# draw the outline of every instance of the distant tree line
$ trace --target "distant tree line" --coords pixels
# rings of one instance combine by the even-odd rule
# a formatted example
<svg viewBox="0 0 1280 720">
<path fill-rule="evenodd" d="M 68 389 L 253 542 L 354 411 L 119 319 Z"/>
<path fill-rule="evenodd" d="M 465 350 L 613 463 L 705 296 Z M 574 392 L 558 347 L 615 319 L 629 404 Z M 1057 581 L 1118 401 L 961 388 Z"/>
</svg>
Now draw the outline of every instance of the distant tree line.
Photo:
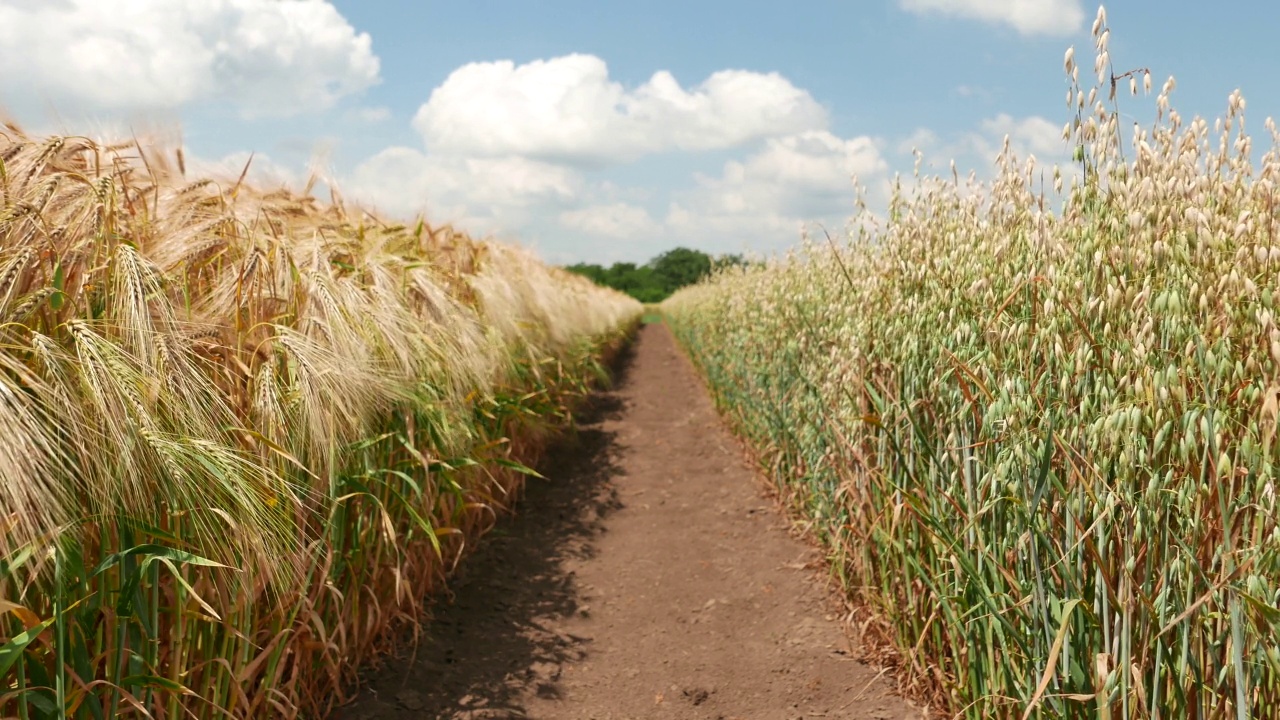
<svg viewBox="0 0 1280 720">
<path fill-rule="evenodd" d="M 650 303 L 660 302 L 682 287 L 695 283 L 707 275 L 715 268 L 725 265 L 740 265 L 746 263 L 740 254 L 728 254 L 714 257 L 701 251 L 680 247 L 661 254 L 642 266 L 632 263 L 616 263 L 608 267 L 595 264 L 582 263 L 566 266 L 567 270 L 585 276 L 598 284 L 624 292 L 641 302 Z"/>
</svg>

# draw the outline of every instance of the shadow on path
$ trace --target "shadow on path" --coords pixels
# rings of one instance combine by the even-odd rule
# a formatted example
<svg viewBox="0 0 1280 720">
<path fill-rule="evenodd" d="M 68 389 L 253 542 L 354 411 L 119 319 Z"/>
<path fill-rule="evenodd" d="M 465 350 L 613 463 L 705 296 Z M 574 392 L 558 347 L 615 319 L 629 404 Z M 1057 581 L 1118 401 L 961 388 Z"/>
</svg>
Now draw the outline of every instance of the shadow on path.
<svg viewBox="0 0 1280 720">
<path fill-rule="evenodd" d="M 560 697 L 560 668 L 587 656 L 589 639 L 560 630 L 564 620 L 588 612 L 573 566 L 595 555 L 593 540 L 604 530 L 602 519 L 622 506 L 612 480 L 620 473 L 615 433 L 605 430 L 606 421 L 619 419 L 624 409 L 618 390 L 626 385 L 635 356 L 631 347 L 617 359 L 612 390 L 593 394 L 578 414 L 578 431 L 552 447 L 538 468 L 549 479 L 529 478 L 515 515 L 504 518 L 462 562 L 449 587 L 453 600 L 440 596 L 425 626 L 415 657 L 389 658 L 353 702 L 334 713 L 335 720 L 434 718 L 526 718 L 522 699 L 534 695 L 544 698 Z"/>
</svg>

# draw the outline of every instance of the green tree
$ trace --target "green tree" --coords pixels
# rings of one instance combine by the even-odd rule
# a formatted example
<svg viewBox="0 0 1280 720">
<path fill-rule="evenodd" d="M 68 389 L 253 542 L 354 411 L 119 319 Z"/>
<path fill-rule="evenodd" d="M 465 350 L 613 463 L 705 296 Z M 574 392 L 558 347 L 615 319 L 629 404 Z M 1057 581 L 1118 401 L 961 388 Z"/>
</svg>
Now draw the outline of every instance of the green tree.
<svg viewBox="0 0 1280 720">
<path fill-rule="evenodd" d="M 695 283 L 710 273 L 712 269 L 712 258 L 705 252 L 679 247 L 662 254 L 652 260 L 649 264 L 668 294 L 688 285 Z"/>
<path fill-rule="evenodd" d="M 713 260 L 713 269 L 719 269 L 723 268 L 744 266 L 749 264 L 742 254 L 724 254 L 717 257 Z"/>
<path fill-rule="evenodd" d="M 697 282 L 711 272 L 715 266 L 744 264 L 741 255 L 726 255 L 715 258 L 701 251 L 680 247 L 661 254 L 643 265 L 628 262 L 616 263 L 608 267 L 595 264 L 580 263 L 564 267 L 565 269 L 584 276 L 598 284 L 624 292 L 645 303 L 659 303 L 678 289 Z"/>
<path fill-rule="evenodd" d="M 606 269 L 599 265 L 595 264 L 578 263 L 574 265 L 566 266 L 565 269 L 571 272 L 582 275 L 600 285 L 609 285 L 606 281 L 607 273 Z"/>
</svg>

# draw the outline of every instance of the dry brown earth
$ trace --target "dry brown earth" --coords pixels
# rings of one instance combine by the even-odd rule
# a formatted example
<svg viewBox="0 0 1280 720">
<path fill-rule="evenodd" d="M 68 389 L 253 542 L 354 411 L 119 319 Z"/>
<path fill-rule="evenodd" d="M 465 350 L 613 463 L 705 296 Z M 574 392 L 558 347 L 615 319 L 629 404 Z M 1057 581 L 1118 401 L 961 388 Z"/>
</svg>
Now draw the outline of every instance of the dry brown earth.
<svg viewBox="0 0 1280 720">
<path fill-rule="evenodd" d="M 899 720 L 922 715 L 892 693 L 887 680 L 861 661 L 831 610 L 836 607 L 822 582 L 816 551 L 787 533 L 787 524 L 719 421 L 708 396 L 663 325 L 649 325 L 623 364 L 615 391 L 600 394 L 586 414 L 576 441 L 550 454 L 542 470 L 549 480 L 532 480 L 517 516 L 499 526 L 466 561 L 452 585 L 453 601 L 439 604 L 412 659 L 392 660 L 370 680 L 358 700 L 337 713 L 342 720 L 466 718 L 788 720 L 804 718 Z"/>
</svg>

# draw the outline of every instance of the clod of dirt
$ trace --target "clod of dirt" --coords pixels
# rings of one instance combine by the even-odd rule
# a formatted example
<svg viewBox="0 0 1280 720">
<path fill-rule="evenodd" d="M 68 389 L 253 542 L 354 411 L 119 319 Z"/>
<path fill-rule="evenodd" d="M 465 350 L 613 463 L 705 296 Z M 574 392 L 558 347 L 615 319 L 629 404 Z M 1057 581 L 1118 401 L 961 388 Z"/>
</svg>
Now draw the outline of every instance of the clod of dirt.
<svg viewBox="0 0 1280 720">
<path fill-rule="evenodd" d="M 558 680 L 561 674 L 562 670 L 561 666 L 555 663 L 541 662 L 535 662 L 529 668 L 529 674 L 538 678 L 553 680 Z"/>
<path fill-rule="evenodd" d="M 709 698 L 710 694 L 708 690 L 700 688 L 693 688 L 691 689 L 684 689 L 682 692 L 683 696 L 693 705 L 698 706 L 704 703 Z"/>
<path fill-rule="evenodd" d="M 399 691 L 395 696 L 397 703 L 406 709 L 415 711 L 423 709 L 425 705 L 421 695 L 418 691 L 410 689 Z"/>
</svg>

